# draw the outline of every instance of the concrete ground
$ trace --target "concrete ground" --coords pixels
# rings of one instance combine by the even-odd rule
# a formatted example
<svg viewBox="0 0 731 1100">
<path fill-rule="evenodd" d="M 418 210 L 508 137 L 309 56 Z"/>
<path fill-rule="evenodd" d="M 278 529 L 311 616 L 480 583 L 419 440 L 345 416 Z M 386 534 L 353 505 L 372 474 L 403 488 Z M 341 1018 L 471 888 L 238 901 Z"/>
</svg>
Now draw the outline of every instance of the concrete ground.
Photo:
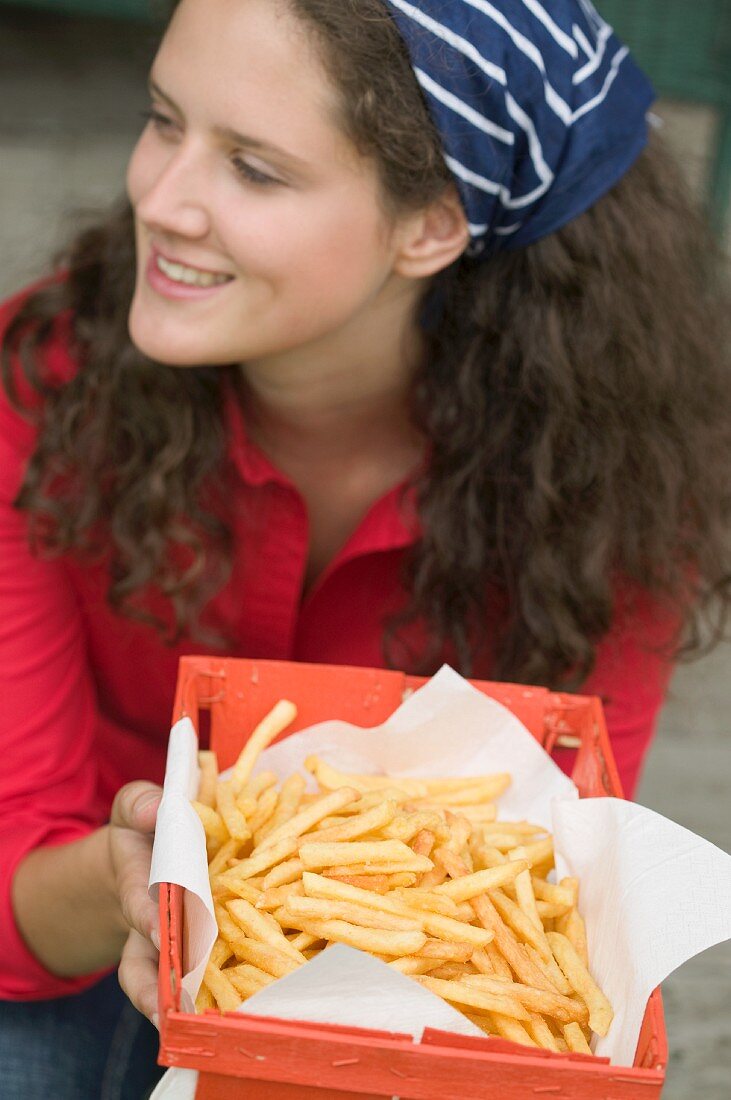
<svg viewBox="0 0 731 1100">
<path fill-rule="evenodd" d="M 69 231 L 79 211 L 98 209 L 122 189 L 126 162 L 141 124 L 137 115 L 146 106 L 144 79 L 155 45 L 148 29 L 99 19 L 52 16 L 0 5 L 0 255 L 0 299 L 42 272 L 48 256 Z M 731 798 L 731 648 L 724 646 L 703 661 L 681 668 L 675 676 L 638 800 L 731 852 Z M 686 1100 L 700 1094 L 707 1100 L 727 1100 L 731 1095 L 731 943 L 714 948 L 687 964 L 663 985 L 671 1058 L 664 1100 Z M 696 106 L 663 103 L 657 108 L 693 185 L 701 187 L 708 171 L 708 152 L 716 123 L 711 113 Z"/>
</svg>

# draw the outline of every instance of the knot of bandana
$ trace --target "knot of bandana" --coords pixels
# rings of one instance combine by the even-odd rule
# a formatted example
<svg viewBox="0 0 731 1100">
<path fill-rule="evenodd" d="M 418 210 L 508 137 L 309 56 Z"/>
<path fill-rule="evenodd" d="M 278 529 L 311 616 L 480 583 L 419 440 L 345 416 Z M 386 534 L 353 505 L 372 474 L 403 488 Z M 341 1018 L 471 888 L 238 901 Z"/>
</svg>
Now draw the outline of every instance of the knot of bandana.
<svg viewBox="0 0 731 1100">
<path fill-rule="evenodd" d="M 655 96 L 651 85 L 612 30 L 588 0 L 384 0 L 409 51 L 412 66 L 442 140 L 446 163 L 456 182 L 469 223 L 471 256 L 489 255 L 501 249 L 522 247 L 550 233 L 587 209 L 627 171 L 647 142 L 647 111 Z"/>
</svg>

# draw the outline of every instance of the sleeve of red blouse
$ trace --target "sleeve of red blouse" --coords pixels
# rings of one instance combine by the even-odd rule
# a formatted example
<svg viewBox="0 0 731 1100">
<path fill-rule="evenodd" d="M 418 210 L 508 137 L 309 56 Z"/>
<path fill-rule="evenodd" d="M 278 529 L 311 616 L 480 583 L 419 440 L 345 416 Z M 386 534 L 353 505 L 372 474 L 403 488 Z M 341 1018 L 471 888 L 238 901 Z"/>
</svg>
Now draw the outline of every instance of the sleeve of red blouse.
<svg viewBox="0 0 731 1100">
<path fill-rule="evenodd" d="M 644 759 L 650 745 L 673 668 L 667 652 L 678 625 L 677 615 L 644 593 L 624 590 L 618 596 L 614 627 L 598 647 L 595 669 L 581 689 L 581 693 L 599 695 L 603 701 L 608 731 L 625 796 L 632 799 L 639 779 Z"/>
<path fill-rule="evenodd" d="M 51 975 L 28 950 L 14 922 L 10 898 L 11 881 L 20 859 L 40 845 L 56 845 L 84 836 L 98 825 L 94 740 L 97 721 L 94 689 L 87 665 L 82 619 L 61 564 L 35 558 L 29 550 L 25 517 L 12 506 L 33 442 L 33 429 L 10 405 L 0 388 L 0 760 L 0 998 L 20 1000 L 57 997 L 87 987 L 95 977 L 67 980 Z M 8 311 L 7 305 L 0 308 L 0 342 Z"/>
</svg>

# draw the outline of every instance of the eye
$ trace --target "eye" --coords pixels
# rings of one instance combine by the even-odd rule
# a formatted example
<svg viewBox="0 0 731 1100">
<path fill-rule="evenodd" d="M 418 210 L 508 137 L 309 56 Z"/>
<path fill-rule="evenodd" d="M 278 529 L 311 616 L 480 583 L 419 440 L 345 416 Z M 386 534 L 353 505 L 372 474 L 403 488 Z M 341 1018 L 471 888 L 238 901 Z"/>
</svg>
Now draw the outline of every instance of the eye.
<svg viewBox="0 0 731 1100">
<path fill-rule="evenodd" d="M 262 186 L 270 186 L 280 184 L 282 181 L 266 174 L 253 167 L 239 157 L 233 157 L 232 162 L 238 174 L 251 183 Z"/>
<path fill-rule="evenodd" d="M 161 130 L 169 128 L 174 125 L 173 120 L 162 114 L 154 108 L 150 108 L 140 112 L 140 117 L 147 123 L 152 123 L 156 129 Z"/>
</svg>

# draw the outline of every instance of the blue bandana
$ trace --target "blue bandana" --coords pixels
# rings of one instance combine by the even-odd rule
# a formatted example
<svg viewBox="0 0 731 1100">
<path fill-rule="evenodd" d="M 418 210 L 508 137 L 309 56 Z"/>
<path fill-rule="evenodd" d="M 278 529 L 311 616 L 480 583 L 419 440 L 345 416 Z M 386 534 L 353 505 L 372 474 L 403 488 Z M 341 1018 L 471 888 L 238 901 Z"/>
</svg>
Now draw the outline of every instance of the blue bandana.
<svg viewBox="0 0 731 1100">
<path fill-rule="evenodd" d="M 455 179 L 470 226 L 470 255 L 487 255 L 501 249 L 521 247 L 549 234 L 587 209 L 623 175 L 639 155 L 647 140 L 647 110 L 654 98 L 653 88 L 589 0 L 385 0 L 410 54 L 412 66 L 442 140 L 446 163 Z"/>
</svg>

